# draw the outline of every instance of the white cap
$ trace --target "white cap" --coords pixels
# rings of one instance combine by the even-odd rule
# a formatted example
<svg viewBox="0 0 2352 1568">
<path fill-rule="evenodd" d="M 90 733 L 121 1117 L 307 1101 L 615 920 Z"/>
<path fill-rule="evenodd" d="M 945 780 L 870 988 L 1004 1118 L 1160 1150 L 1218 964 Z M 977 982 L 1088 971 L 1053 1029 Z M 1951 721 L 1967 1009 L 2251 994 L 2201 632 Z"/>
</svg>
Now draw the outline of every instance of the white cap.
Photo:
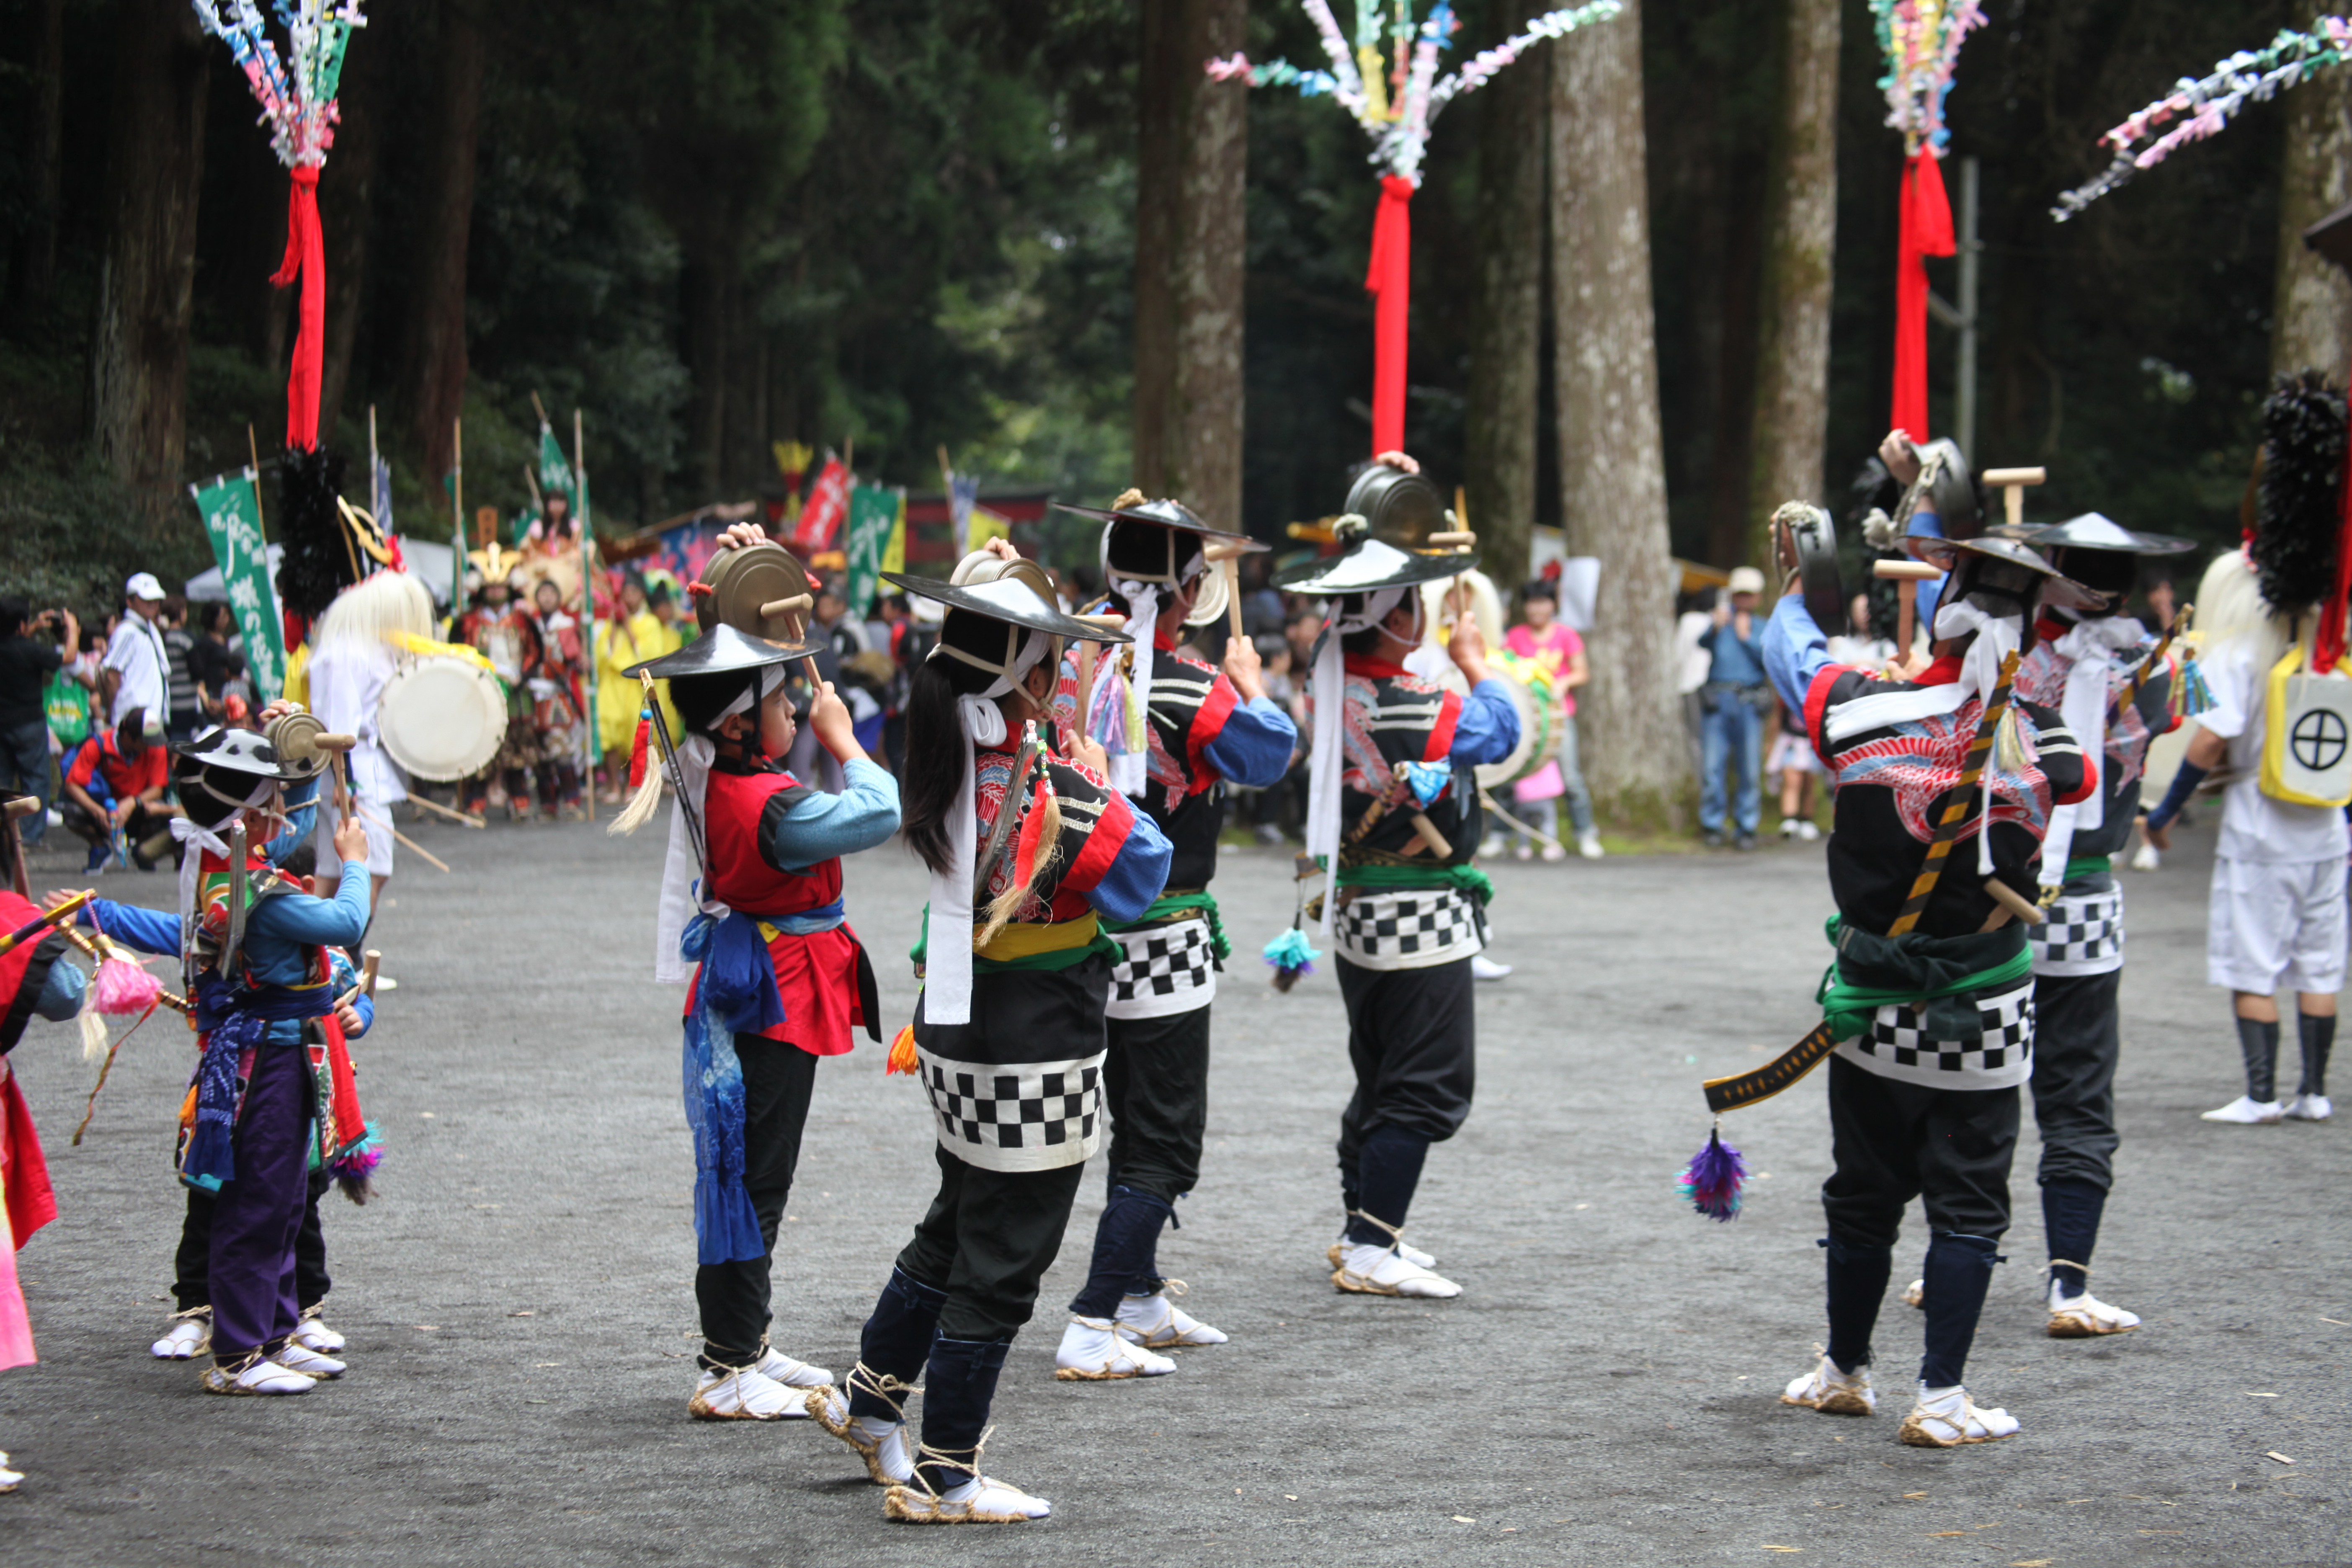
<svg viewBox="0 0 2352 1568">
<path fill-rule="evenodd" d="M 1728 591 L 1733 594 L 1761 594 L 1765 586 L 1765 580 L 1761 571 L 1752 566 L 1744 565 L 1733 569 L 1729 576 Z"/>
<path fill-rule="evenodd" d="M 149 572 L 138 572 L 127 580 L 125 590 L 126 597 L 152 602 L 163 600 L 166 595 L 156 577 Z"/>
</svg>

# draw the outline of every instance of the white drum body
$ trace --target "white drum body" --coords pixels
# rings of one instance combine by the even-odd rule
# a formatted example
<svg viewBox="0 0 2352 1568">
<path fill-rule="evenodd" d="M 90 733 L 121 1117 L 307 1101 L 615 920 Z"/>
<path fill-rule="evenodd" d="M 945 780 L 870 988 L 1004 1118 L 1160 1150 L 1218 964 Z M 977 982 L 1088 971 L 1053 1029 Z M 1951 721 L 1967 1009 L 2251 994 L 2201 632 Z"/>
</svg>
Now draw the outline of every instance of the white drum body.
<svg viewBox="0 0 2352 1568">
<path fill-rule="evenodd" d="M 431 657 L 406 661 L 386 680 L 376 723 L 383 750 L 412 776 L 440 782 L 454 782 L 473 775 L 497 757 L 508 723 L 507 695 L 495 673 L 457 657 Z"/>
</svg>

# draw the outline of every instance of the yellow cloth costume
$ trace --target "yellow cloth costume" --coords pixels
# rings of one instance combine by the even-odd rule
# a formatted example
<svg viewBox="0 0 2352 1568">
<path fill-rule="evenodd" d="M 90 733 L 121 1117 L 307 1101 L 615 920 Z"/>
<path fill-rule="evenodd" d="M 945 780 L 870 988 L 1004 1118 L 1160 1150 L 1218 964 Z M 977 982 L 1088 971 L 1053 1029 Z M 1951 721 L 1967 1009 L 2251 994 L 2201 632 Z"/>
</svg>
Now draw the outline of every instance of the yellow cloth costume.
<svg viewBox="0 0 2352 1568">
<path fill-rule="evenodd" d="M 607 755 L 616 752 L 625 758 L 632 747 L 641 707 L 642 689 L 638 680 L 620 673 L 635 665 L 676 651 L 682 644 L 677 634 L 648 609 L 621 621 L 601 620 L 595 629 L 597 672 L 596 716 L 603 749 Z M 668 700 L 666 682 L 655 683 L 662 705 L 664 720 L 675 740 L 680 735 L 678 717 Z"/>
</svg>

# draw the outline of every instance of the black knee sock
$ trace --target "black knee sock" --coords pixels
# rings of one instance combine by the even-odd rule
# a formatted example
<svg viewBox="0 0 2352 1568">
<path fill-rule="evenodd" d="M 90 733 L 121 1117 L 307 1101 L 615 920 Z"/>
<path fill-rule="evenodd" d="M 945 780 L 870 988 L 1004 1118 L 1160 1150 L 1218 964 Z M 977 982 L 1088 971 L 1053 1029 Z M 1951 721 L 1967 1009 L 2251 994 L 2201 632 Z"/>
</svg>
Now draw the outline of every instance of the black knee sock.
<svg viewBox="0 0 2352 1568">
<path fill-rule="evenodd" d="M 1347 1239 L 1357 1244 L 1388 1246 L 1394 1240 L 1393 1231 L 1402 1230 L 1420 1178 L 1430 1141 L 1395 1124 L 1382 1123 L 1365 1137 L 1359 1157 L 1359 1210 L 1385 1224 L 1374 1224 L 1361 1216 L 1351 1220 Z"/>
<path fill-rule="evenodd" d="M 903 1419 L 904 1393 L 895 1390 L 887 1394 L 868 1384 L 867 1373 L 877 1380 L 887 1376 L 909 1386 L 917 1382 L 930 1354 L 946 1294 L 894 1268 L 863 1331 L 859 1356 L 864 1373 L 853 1372 L 848 1384 L 850 1415 L 893 1422 Z"/>
<path fill-rule="evenodd" d="M 1831 1237 L 1819 1242 L 1826 1252 L 1826 1276 L 1829 1330 L 1828 1354 L 1841 1371 L 1849 1373 L 1872 1361 L 1871 1337 L 1891 1272 L 1891 1247 L 1868 1246 Z"/>
<path fill-rule="evenodd" d="M 974 1479 L 978 1472 L 977 1448 L 986 1429 L 994 1389 L 1012 1341 L 964 1341 L 941 1338 L 933 1341 L 923 1382 L 922 1444 L 946 1457 L 940 1460 L 926 1456 L 918 1465 L 919 1475 L 935 1491 L 942 1493 Z"/>
<path fill-rule="evenodd" d="M 1993 1268 L 1999 1259 L 1994 1240 L 1938 1231 L 1931 1237 L 1923 1269 L 1926 1352 L 1921 1361 L 1920 1380 L 1927 1387 L 1938 1388 L 1960 1384 Z"/>
<path fill-rule="evenodd" d="M 1172 1205 L 1157 1195 L 1121 1185 L 1115 1188 L 1099 1218 L 1088 1280 L 1069 1307 L 1074 1315 L 1097 1319 L 1110 1318 L 1117 1310 L 1123 1294 L 1156 1295 L 1160 1283 L 1156 1272 L 1156 1241 L 1172 1212 Z"/>
<path fill-rule="evenodd" d="M 2274 1075 L 2280 1039 L 2280 1026 L 2275 1020 L 2265 1022 L 2241 1017 L 2237 1020 L 2248 1085 L 2248 1097 L 2258 1103 L 2269 1103 L 2276 1100 Z"/>
<path fill-rule="evenodd" d="M 2052 1277 L 2060 1283 L 2063 1294 L 2070 1298 L 2083 1294 L 2086 1287 L 2085 1271 L 2095 1250 L 2106 1193 L 2095 1184 L 2077 1178 L 2063 1178 L 2045 1183 L 2042 1188 L 2042 1203 Z"/>
<path fill-rule="evenodd" d="M 2336 1029 L 2336 1016 L 2332 1014 L 2323 1016 L 2298 1013 L 2298 1021 L 2302 1062 L 2299 1094 L 2318 1097 L 2326 1096 L 2326 1073 Z"/>
</svg>

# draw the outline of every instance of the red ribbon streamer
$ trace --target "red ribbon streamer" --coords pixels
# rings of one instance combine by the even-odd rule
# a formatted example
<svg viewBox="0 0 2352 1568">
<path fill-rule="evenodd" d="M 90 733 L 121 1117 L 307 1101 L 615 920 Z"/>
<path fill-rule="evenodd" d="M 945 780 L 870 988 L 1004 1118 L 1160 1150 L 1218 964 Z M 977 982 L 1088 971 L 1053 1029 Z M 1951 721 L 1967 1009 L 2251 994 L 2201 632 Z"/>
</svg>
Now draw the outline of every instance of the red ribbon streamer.
<svg viewBox="0 0 2352 1568">
<path fill-rule="evenodd" d="M 1414 188 L 1411 180 L 1392 174 L 1382 176 L 1381 199 L 1377 208 L 1365 288 L 1375 299 L 1375 367 L 1372 400 L 1372 454 L 1403 449 L 1411 261 L 1410 203 Z"/>
<path fill-rule="evenodd" d="M 2347 605 L 2352 602 L 2352 442 L 2347 443 L 2347 477 L 2339 507 L 2343 521 L 2339 532 L 2334 586 L 2325 602 L 2315 632 L 2312 669 L 2322 674 L 2331 671 L 2344 656 L 2347 645 Z M 2252 539 L 2249 531 L 2246 547 L 2251 552 Z"/>
<path fill-rule="evenodd" d="M 286 250 L 280 268 L 269 279 L 273 287 L 283 289 L 300 278 L 297 331 L 288 384 L 288 447 L 307 450 L 317 447 L 323 363 L 324 271 L 322 237 L 315 194 L 320 172 L 316 165 L 302 165 L 291 170 Z"/>
<path fill-rule="evenodd" d="M 1891 426 L 1906 432 L 1916 443 L 1929 439 L 1927 334 L 1928 284 L 1924 258 L 1956 254 L 1955 227 L 1937 159 L 1924 148 L 1909 157 L 1904 176 L 1899 206 L 1898 267 Z"/>
</svg>

